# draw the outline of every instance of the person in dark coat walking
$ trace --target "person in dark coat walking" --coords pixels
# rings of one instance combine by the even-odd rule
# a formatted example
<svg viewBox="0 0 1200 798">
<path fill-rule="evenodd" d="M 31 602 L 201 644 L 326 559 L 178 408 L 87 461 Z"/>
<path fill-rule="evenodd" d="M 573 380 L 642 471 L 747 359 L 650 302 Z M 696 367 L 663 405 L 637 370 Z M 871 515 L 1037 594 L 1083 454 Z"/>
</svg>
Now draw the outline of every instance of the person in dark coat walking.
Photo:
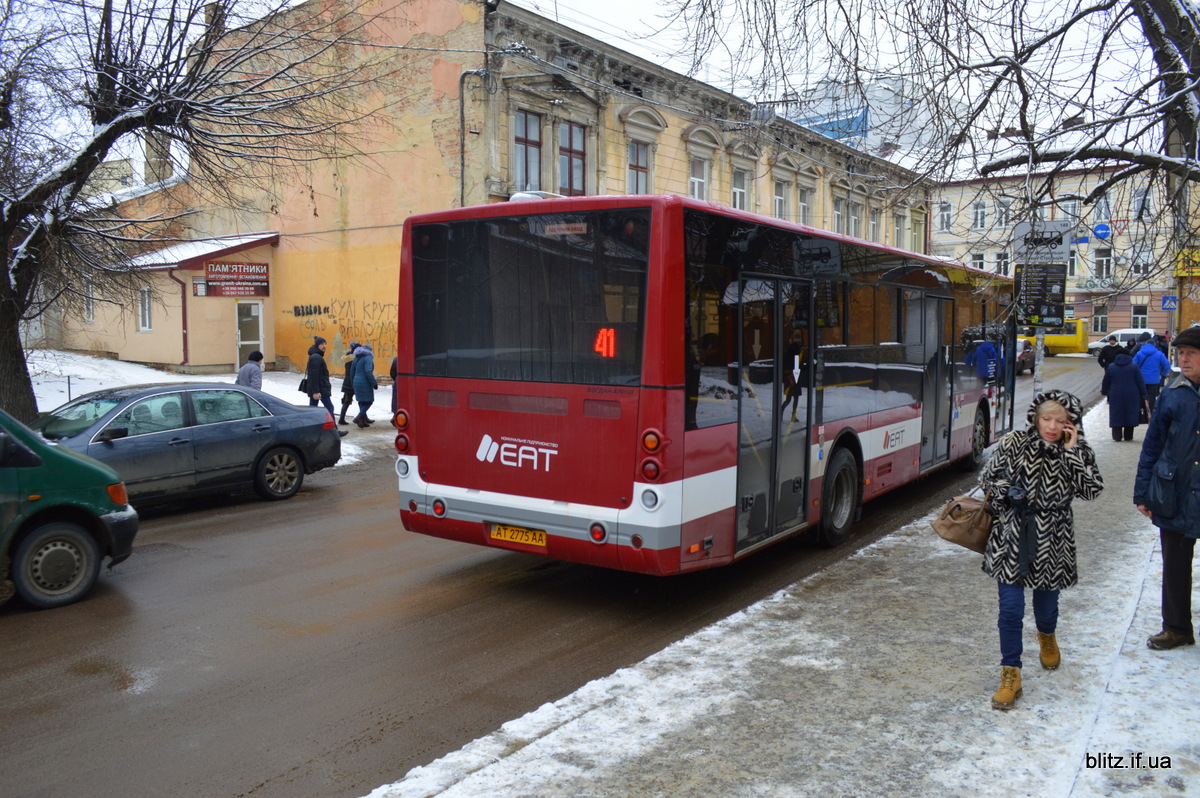
<svg viewBox="0 0 1200 798">
<path fill-rule="evenodd" d="M 1151 340 L 1141 346 L 1133 358 L 1134 365 L 1138 367 L 1142 375 L 1146 388 L 1148 408 L 1152 411 L 1165 378 L 1171 376 L 1171 365 L 1167 358 Z"/>
<path fill-rule="evenodd" d="M 1059 591 L 1076 584 L 1078 577 L 1071 502 L 1076 498 L 1094 500 L 1105 487 L 1092 450 L 1082 434 L 1082 403 L 1073 394 L 1054 389 L 1036 395 L 1027 414 L 1028 428 L 1013 430 L 1001 438 L 992 457 L 981 471 L 980 483 L 996 511 L 984 556 L 982 570 L 997 581 L 999 605 L 998 622 L 1002 669 L 1001 684 L 991 700 L 995 709 L 1010 709 L 1021 695 L 1022 635 L 1026 588 L 1030 587 L 1039 643 L 1039 660 L 1044 669 L 1055 670 L 1062 661 L 1056 638 Z"/>
<path fill-rule="evenodd" d="M 1147 397 L 1145 384 L 1141 372 L 1129 355 L 1122 351 L 1116 357 L 1113 363 L 1106 369 L 1101 388 L 1101 393 L 1108 398 L 1109 416 L 1109 423 L 1114 441 L 1132 441 L 1134 429 L 1140 422 L 1140 413 Z"/>
<path fill-rule="evenodd" d="M 1200 492 L 1196 487 L 1200 478 L 1200 399 L 1200 328 L 1190 328 L 1180 333 L 1173 341 L 1181 374 L 1172 379 L 1162 393 L 1148 427 L 1140 456 L 1135 480 L 1133 500 L 1139 510 L 1159 528 L 1163 568 L 1161 597 L 1162 631 L 1147 638 L 1148 647 L 1155 650 L 1167 650 L 1196 643 L 1191 610 L 1193 557 L 1196 539 L 1200 534 Z"/>
<path fill-rule="evenodd" d="M 1100 351 L 1098 355 L 1098 363 L 1102 369 L 1106 369 L 1115 359 L 1117 355 L 1123 353 L 1124 349 L 1118 345 L 1117 337 L 1113 336 L 1108 339 L 1106 344 Z"/>
<path fill-rule="evenodd" d="M 343 359 L 344 376 L 341 384 L 342 398 L 340 415 L 338 421 L 339 425 L 347 425 L 346 416 L 347 411 L 354 400 L 353 374 L 354 360 L 354 354 L 359 345 L 357 342 L 351 342 Z"/>
<path fill-rule="evenodd" d="M 353 368 L 353 382 L 355 399 L 358 401 L 360 412 L 352 421 L 362 429 L 368 426 L 374 422 L 367 417 L 367 412 L 374 401 L 374 391 L 379 387 L 374 372 L 374 360 L 372 347 L 368 344 L 360 344 L 356 350 Z"/>
<path fill-rule="evenodd" d="M 310 396 L 309 407 L 316 407 L 319 400 L 329 412 L 331 417 L 336 417 L 336 412 L 331 399 L 332 391 L 328 369 L 324 358 L 324 354 L 327 348 L 327 340 L 320 336 L 314 336 L 314 343 L 308 350 L 309 357 L 306 369 L 307 390 Z"/>
<path fill-rule="evenodd" d="M 1000 353 L 992 342 L 985 340 L 975 342 L 977 346 L 965 357 L 965 365 L 974 368 L 979 378 L 990 384 L 995 383 L 1003 368 L 1003 360 Z"/>
</svg>

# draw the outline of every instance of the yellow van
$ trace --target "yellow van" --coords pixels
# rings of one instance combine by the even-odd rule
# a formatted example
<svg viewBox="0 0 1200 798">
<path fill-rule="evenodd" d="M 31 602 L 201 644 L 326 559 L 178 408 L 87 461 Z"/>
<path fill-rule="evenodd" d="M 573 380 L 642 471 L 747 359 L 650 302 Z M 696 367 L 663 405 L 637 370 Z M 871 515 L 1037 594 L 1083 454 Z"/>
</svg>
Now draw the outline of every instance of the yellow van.
<svg viewBox="0 0 1200 798">
<path fill-rule="evenodd" d="M 1059 354 L 1087 353 L 1089 340 L 1088 327 L 1088 319 L 1067 319 L 1061 327 L 1045 329 L 1045 341 L 1046 355 L 1054 356 Z M 1032 327 L 1017 327 L 1018 340 L 1025 339 L 1034 344 L 1037 330 Z"/>
</svg>

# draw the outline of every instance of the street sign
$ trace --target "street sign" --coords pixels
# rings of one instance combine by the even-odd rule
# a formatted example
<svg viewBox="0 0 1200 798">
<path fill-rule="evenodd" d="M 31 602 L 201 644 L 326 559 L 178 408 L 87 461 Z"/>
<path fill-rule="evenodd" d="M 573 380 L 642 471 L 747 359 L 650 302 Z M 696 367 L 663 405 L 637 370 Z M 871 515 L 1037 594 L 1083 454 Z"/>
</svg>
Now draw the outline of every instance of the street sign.
<svg viewBox="0 0 1200 798">
<path fill-rule="evenodd" d="M 1178 296 L 1162 296 L 1161 301 L 1162 301 L 1161 310 L 1166 311 L 1172 311 L 1177 310 L 1178 302 Z"/>
<path fill-rule="evenodd" d="M 1067 267 L 1065 263 L 1040 263 L 1024 264 L 1018 263 L 1014 270 L 1017 292 L 1016 313 L 1018 326 L 1049 327 L 1061 327 L 1064 320 L 1066 276 Z"/>
<path fill-rule="evenodd" d="M 1109 238 L 1112 232 L 1110 226 L 1104 223 L 1099 223 L 1093 227 L 1093 232 L 1096 237 L 1103 240 Z"/>
<path fill-rule="evenodd" d="M 1012 262 L 1017 263 L 1065 263 L 1069 261 L 1071 240 L 1076 224 L 1070 220 L 1035 220 L 1031 222 L 1021 222 L 1014 226 L 1012 238 Z"/>
</svg>

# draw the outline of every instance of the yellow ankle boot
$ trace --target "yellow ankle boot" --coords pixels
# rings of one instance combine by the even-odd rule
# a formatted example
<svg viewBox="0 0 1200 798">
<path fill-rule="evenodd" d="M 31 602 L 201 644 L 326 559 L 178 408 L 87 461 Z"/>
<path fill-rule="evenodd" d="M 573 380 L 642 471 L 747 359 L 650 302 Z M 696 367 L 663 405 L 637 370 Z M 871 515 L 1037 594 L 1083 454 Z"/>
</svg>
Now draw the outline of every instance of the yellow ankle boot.
<svg viewBox="0 0 1200 798">
<path fill-rule="evenodd" d="M 992 708 L 1006 710 L 1012 708 L 1022 693 L 1021 680 L 1021 669 L 1013 666 L 1003 666 L 1000 686 L 993 696 L 992 701 Z"/>
<path fill-rule="evenodd" d="M 1043 668 L 1049 670 L 1053 670 L 1059 667 L 1061 660 L 1060 653 L 1056 641 L 1055 634 L 1044 634 L 1039 631 L 1037 635 L 1040 647 L 1040 662 Z"/>
</svg>

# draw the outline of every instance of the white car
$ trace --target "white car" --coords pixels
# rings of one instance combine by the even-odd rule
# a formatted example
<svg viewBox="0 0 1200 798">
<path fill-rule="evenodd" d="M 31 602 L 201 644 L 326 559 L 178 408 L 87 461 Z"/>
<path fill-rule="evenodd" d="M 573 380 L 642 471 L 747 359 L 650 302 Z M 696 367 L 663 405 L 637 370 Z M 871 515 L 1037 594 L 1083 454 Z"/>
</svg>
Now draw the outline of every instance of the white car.
<svg viewBox="0 0 1200 798">
<path fill-rule="evenodd" d="M 1104 334 L 1102 338 L 1088 345 L 1088 353 L 1093 356 L 1098 356 L 1101 349 L 1106 346 L 1109 338 L 1115 336 L 1121 346 L 1125 346 L 1130 340 L 1136 342 L 1144 333 L 1148 333 L 1151 337 L 1156 334 L 1156 330 L 1152 328 L 1125 328 Z"/>
</svg>

